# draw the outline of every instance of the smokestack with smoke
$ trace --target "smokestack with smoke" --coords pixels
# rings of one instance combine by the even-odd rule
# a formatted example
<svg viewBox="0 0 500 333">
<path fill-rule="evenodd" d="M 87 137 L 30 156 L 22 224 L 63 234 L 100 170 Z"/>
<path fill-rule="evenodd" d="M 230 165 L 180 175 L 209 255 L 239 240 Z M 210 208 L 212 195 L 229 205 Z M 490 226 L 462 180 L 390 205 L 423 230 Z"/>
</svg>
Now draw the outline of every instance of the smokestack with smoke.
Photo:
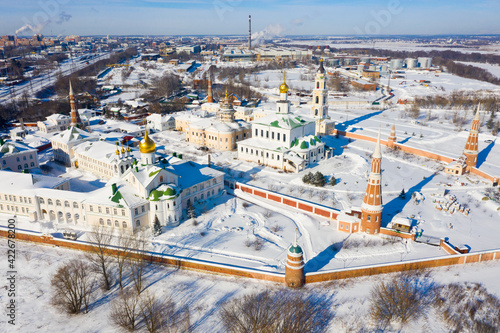
<svg viewBox="0 0 500 333">
<path fill-rule="evenodd" d="M 263 43 L 266 39 L 270 39 L 277 36 L 281 36 L 282 34 L 285 30 L 286 29 L 279 24 L 275 24 L 277 25 L 270 25 L 268 26 L 263 30 L 253 34 L 251 38 L 254 42 L 254 44 L 259 44 Z"/>
<path fill-rule="evenodd" d="M 251 31 L 251 15 L 249 15 L 249 29 L 248 44 L 248 49 L 251 50 L 251 38 L 252 40 Z"/>
</svg>

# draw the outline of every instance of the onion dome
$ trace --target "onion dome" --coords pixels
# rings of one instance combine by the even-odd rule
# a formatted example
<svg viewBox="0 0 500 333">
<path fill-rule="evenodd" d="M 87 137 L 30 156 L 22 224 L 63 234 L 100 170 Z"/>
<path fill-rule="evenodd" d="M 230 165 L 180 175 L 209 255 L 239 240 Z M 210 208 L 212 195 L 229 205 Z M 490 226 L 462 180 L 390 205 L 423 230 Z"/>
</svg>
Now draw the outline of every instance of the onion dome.
<svg viewBox="0 0 500 333">
<path fill-rule="evenodd" d="M 116 142 L 116 147 L 117 145 L 116 150 L 116 155 L 119 155 L 120 153 L 118 146 L 118 142 Z"/>
<path fill-rule="evenodd" d="M 296 245 L 292 245 L 289 249 L 290 254 L 291 253 L 298 254 L 302 254 L 303 252 L 300 246 Z"/>
<path fill-rule="evenodd" d="M 122 154 L 125 153 L 125 150 L 122 144 L 121 151 Z"/>
<path fill-rule="evenodd" d="M 285 81 L 285 71 L 283 74 L 283 82 L 280 86 L 279 89 L 281 94 L 282 93 L 287 93 L 289 89 L 289 88 Z"/>
<path fill-rule="evenodd" d="M 323 64 L 323 57 L 321 57 L 320 61 L 320 65 L 317 71 L 317 73 L 319 73 L 324 74 L 325 72 L 325 70 Z"/>
<path fill-rule="evenodd" d="M 128 143 L 127 141 L 127 146 L 126 150 L 127 152 L 131 152 L 131 150 L 128 144 Z"/>
<path fill-rule="evenodd" d="M 155 144 L 155 143 L 148 135 L 147 129 L 145 126 L 145 133 L 144 137 L 141 141 L 139 145 L 139 149 L 141 153 L 154 153 L 156 149 Z"/>
</svg>

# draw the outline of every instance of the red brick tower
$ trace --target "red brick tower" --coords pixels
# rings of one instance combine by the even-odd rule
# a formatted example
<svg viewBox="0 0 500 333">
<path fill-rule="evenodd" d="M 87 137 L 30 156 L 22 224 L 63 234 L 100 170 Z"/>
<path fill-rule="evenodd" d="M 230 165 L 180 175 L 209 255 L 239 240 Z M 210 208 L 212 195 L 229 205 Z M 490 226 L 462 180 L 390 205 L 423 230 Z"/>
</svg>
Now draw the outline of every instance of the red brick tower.
<svg viewBox="0 0 500 333">
<path fill-rule="evenodd" d="M 380 129 L 379 132 L 377 142 L 372 158 L 371 170 L 366 191 L 361 208 L 362 215 L 361 218 L 360 231 L 370 234 L 376 234 L 380 231 L 382 212 L 383 208 L 382 204 L 381 169 L 381 159 L 380 136 Z"/>
<path fill-rule="evenodd" d="M 301 247 L 297 243 L 297 232 L 296 230 L 294 243 L 288 250 L 287 255 L 287 259 L 285 269 L 285 281 L 288 287 L 293 288 L 298 288 L 302 287 L 305 283 L 304 264 L 303 257 L 303 253 Z"/>
<path fill-rule="evenodd" d="M 71 83 L 71 81 L 69 81 L 69 94 L 70 102 L 71 114 L 70 112 L 71 118 L 71 126 L 79 127 L 81 126 L 81 122 L 78 111 L 77 112 L 76 106 L 75 99 Z"/>
<path fill-rule="evenodd" d="M 212 103 L 214 102 L 212 92 L 212 88 L 211 75 L 209 72 L 208 79 L 208 94 L 207 101 L 208 103 Z"/>
<path fill-rule="evenodd" d="M 479 106 L 478 106 L 476 114 L 472 122 L 472 127 L 470 131 L 468 139 L 465 146 L 464 153 L 466 160 L 466 171 L 470 171 L 472 167 L 476 167 L 477 163 L 478 151 L 478 144 L 479 122 Z"/>
<path fill-rule="evenodd" d="M 394 148 L 396 145 L 397 138 L 396 137 L 395 122 L 394 122 L 391 130 L 390 137 L 389 135 L 387 146 L 390 148 Z"/>
</svg>

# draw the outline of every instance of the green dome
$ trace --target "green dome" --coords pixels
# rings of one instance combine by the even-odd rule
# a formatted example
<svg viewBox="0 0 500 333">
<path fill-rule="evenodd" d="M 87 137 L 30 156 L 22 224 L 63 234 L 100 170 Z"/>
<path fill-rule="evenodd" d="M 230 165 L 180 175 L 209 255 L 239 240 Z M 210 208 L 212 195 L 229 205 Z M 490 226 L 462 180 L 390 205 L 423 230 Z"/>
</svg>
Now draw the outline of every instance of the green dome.
<svg viewBox="0 0 500 333">
<path fill-rule="evenodd" d="M 290 253 L 301 254 L 303 253 L 301 247 L 297 245 L 298 246 L 294 246 L 292 245 L 289 249 L 289 251 Z"/>
<path fill-rule="evenodd" d="M 300 146 L 301 149 L 307 149 L 308 147 L 307 143 L 304 141 L 303 140 Z"/>
<path fill-rule="evenodd" d="M 151 199 L 151 201 L 158 201 L 159 199 L 163 194 L 163 192 L 155 189 L 156 190 L 151 191 L 150 197 Z"/>
<path fill-rule="evenodd" d="M 177 193 L 175 189 L 168 187 L 170 188 L 167 188 L 164 192 L 165 195 L 170 196 L 175 196 Z"/>
</svg>

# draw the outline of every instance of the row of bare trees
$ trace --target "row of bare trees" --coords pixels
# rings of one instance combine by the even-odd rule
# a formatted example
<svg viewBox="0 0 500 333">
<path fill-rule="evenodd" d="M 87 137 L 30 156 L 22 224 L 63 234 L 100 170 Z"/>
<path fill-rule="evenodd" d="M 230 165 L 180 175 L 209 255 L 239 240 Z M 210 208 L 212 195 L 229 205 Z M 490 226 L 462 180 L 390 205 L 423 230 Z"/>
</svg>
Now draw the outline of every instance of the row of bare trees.
<svg viewBox="0 0 500 333">
<path fill-rule="evenodd" d="M 92 245 L 91 249 L 85 256 L 85 260 L 72 260 L 60 267 L 52 279 L 51 284 L 54 292 L 52 300 L 53 304 L 70 314 L 87 313 L 95 300 L 99 287 L 106 293 L 116 294 L 111 304 L 110 320 L 116 325 L 124 330 L 131 331 L 144 328 L 148 332 L 190 332 L 189 309 L 185 307 L 177 307 L 170 297 L 160 295 L 147 291 L 145 284 L 145 277 L 151 262 L 146 256 L 147 240 L 144 233 L 129 235 L 120 234 L 116 236 L 107 232 L 102 226 L 97 226 L 89 234 L 89 240 Z"/>
</svg>

